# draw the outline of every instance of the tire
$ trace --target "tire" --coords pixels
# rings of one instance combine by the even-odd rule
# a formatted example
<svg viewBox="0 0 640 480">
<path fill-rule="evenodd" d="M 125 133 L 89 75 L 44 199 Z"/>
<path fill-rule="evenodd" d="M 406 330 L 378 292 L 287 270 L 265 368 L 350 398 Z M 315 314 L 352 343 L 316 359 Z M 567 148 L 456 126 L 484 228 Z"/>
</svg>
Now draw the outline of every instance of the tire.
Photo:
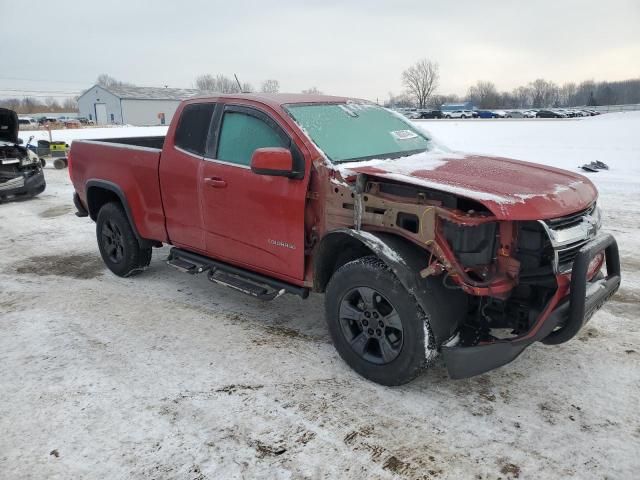
<svg viewBox="0 0 640 480">
<path fill-rule="evenodd" d="M 362 376 L 374 382 L 388 386 L 401 385 L 415 378 L 437 353 L 427 316 L 389 268 L 376 256 L 368 256 L 347 263 L 336 271 L 328 283 L 325 295 L 325 313 L 331 338 L 341 358 L 354 370 Z"/>
<path fill-rule="evenodd" d="M 96 223 L 96 234 L 100 252 L 105 265 L 115 274 L 122 277 L 128 277 L 141 272 L 150 264 L 152 253 L 152 248 L 142 248 L 139 243 L 126 214 L 120 204 L 111 202 L 104 205 L 99 211 Z"/>
</svg>

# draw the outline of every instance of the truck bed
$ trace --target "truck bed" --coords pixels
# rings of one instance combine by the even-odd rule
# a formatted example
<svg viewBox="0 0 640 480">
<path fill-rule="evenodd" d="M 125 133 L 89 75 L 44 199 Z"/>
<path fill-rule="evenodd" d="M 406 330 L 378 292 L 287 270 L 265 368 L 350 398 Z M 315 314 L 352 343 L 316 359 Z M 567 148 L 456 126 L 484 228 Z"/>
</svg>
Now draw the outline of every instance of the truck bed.
<svg viewBox="0 0 640 480">
<path fill-rule="evenodd" d="M 144 147 L 148 148 L 159 149 L 161 150 L 163 147 L 165 136 L 142 136 L 138 137 L 112 138 L 106 139 L 92 140 L 90 141 L 97 142 L 101 142 L 134 146 Z"/>
<path fill-rule="evenodd" d="M 159 183 L 158 170 L 164 136 L 154 136 L 152 137 L 135 137 L 92 140 L 77 140 L 73 142 L 70 154 L 71 163 L 70 174 L 75 188 L 84 204 L 87 205 L 87 193 L 92 184 L 99 182 L 106 183 L 126 193 L 131 215 L 140 235 L 146 239 L 162 241 L 167 240 Z"/>
</svg>

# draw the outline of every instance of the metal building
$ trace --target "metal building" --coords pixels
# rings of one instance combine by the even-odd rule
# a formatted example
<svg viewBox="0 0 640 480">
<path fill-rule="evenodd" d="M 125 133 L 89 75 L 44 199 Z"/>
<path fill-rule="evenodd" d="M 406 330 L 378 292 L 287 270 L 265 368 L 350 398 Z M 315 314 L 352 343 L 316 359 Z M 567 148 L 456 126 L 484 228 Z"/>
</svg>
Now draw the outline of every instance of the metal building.
<svg viewBox="0 0 640 480">
<path fill-rule="evenodd" d="M 182 100 L 201 93 L 198 89 L 189 89 L 122 86 L 114 87 L 105 87 L 94 85 L 82 94 L 78 100 L 79 115 L 93 121 L 98 125 L 120 124 L 143 125 L 168 125 L 180 102 Z"/>
</svg>

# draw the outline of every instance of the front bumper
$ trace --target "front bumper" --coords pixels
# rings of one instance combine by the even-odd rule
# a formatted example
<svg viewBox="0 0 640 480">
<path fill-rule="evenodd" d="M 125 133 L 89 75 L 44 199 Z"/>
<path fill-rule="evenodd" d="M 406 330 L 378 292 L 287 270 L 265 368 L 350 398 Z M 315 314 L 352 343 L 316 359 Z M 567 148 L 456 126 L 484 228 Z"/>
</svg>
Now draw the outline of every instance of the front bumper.
<svg viewBox="0 0 640 480">
<path fill-rule="evenodd" d="M 442 354 L 451 378 L 466 378 L 486 372 L 511 362 L 530 345 L 538 340 L 546 344 L 559 344 L 572 339 L 590 319 L 619 288 L 621 280 L 619 256 L 617 244 L 613 236 L 609 234 L 601 234 L 581 248 L 575 258 L 572 268 L 569 295 L 557 300 L 553 300 L 530 331 L 519 337 L 507 340 L 497 340 L 492 342 L 469 347 L 447 346 L 442 347 Z M 603 250 L 605 250 L 607 275 L 603 278 L 589 282 L 586 278 L 589 265 L 592 259 Z"/>
<path fill-rule="evenodd" d="M 6 198 L 27 195 L 35 195 L 44 191 L 46 184 L 43 170 L 41 168 L 34 172 L 21 175 L 0 184 L 0 198 L 4 199 Z"/>
</svg>

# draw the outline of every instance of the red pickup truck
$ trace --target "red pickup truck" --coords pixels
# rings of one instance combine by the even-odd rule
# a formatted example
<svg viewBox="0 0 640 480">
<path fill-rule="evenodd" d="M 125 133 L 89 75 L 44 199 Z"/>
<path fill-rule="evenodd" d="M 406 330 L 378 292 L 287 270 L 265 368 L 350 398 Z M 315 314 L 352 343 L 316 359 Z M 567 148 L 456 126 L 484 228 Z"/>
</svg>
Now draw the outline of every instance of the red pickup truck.
<svg viewBox="0 0 640 480">
<path fill-rule="evenodd" d="M 586 177 L 560 169 L 507 159 L 453 153 L 437 145 L 430 136 L 396 113 L 367 102 L 332 96 L 242 94 L 190 99 L 179 106 L 166 136 L 73 142 L 68 169 L 76 192 L 73 198 L 79 214 L 97 222 L 97 242 L 104 262 L 116 275 L 127 276 L 146 269 L 154 247 L 172 244 L 167 263 L 189 274 L 205 273 L 209 279 L 266 301 L 288 292 L 306 298 L 310 291 L 325 293 L 325 314 L 331 338 L 341 357 L 362 376 L 382 384 L 397 385 L 413 379 L 439 352 L 452 379 L 476 375 L 510 362 L 532 343 L 558 344 L 570 340 L 621 284 L 617 244 L 612 236 L 601 232 L 596 188 Z"/>
</svg>

